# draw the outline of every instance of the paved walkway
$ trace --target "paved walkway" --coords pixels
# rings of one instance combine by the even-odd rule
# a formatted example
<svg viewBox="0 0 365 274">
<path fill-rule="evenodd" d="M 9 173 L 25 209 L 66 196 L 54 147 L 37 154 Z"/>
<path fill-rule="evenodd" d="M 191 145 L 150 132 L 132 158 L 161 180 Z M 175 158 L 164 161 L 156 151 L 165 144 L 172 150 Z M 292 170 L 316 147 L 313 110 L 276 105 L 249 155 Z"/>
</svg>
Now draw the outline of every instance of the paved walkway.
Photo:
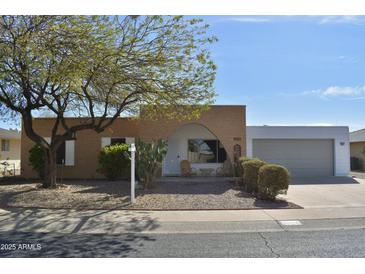
<svg viewBox="0 0 365 274">
<path fill-rule="evenodd" d="M 261 231 L 269 231 L 280 228 L 279 222 L 285 220 L 298 220 L 356 218 L 365 218 L 365 207 L 357 208 L 322 208 L 300 209 L 272 210 L 195 211 L 84 211 L 62 210 L 32 209 L 18 209 L 0 210 L 0 232 L 16 231 L 29 232 L 79 233 L 84 234 L 109 234 L 132 233 L 188 233 L 237 232 L 249 231 L 254 228 Z"/>
</svg>

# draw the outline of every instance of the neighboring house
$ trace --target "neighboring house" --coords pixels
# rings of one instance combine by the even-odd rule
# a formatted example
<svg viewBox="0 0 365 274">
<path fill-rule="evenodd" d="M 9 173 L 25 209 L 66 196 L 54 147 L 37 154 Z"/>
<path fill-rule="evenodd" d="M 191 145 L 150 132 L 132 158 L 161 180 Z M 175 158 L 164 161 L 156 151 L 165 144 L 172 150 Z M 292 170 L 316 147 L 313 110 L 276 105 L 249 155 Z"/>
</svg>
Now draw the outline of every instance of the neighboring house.
<svg viewBox="0 0 365 274">
<path fill-rule="evenodd" d="M 365 129 L 364 129 L 356 131 L 350 133 L 350 148 L 352 165 L 352 169 L 355 170 L 365 170 Z"/>
<path fill-rule="evenodd" d="M 5 165 L 2 165 L 1 163 L 7 162 L 9 164 L 8 169 L 15 170 L 19 174 L 20 166 L 20 160 L 21 152 L 20 154 L 21 142 L 21 133 L 16 130 L 9 130 L 0 128 L 0 174 L 3 172 Z"/>
<path fill-rule="evenodd" d="M 131 143 L 137 138 L 142 138 L 146 140 L 159 139 L 166 139 L 168 143 L 168 151 L 163 163 L 162 174 L 166 176 L 180 176 L 180 162 L 187 159 L 199 175 L 215 175 L 222 166 L 225 161 L 232 161 L 241 156 L 252 156 L 259 157 L 269 162 L 283 164 L 287 166 L 294 176 L 345 175 L 349 174 L 349 136 L 348 127 L 246 127 L 246 106 L 219 106 L 215 105 L 201 115 L 200 119 L 193 121 L 149 120 L 142 117 L 136 118 L 119 118 L 106 130 L 99 134 L 91 130 L 78 132 L 75 139 L 66 141 L 64 145 L 60 147 L 58 155 L 59 169 L 59 174 L 65 178 L 98 178 L 102 177 L 97 172 L 97 158 L 101 148 L 107 145 L 118 142 Z M 28 162 L 29 150 L 34 144 L 23 132 L 22 137 L 22 176 L 27 177 L 35 177 L 36 173 L 31 169 Z M 55 118 L 37 118 L 33 123 L 36 132 L 49 140 L 50 132 Z M 81 124 L 87 118 L 70 118 L 66 120 L 70 125 Z"/>
</svg>

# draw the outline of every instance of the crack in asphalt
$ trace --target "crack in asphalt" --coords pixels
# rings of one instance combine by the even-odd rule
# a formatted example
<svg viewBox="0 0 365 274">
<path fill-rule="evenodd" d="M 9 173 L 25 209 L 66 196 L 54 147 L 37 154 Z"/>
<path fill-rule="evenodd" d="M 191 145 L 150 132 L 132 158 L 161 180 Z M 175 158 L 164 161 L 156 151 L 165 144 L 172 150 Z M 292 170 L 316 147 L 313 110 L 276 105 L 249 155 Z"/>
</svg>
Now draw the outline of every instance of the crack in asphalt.
<svg viewBox="0 0 365 274">
<path fill-rule="evenodd" d="M 273 255 L 275 255 L 276 258 L 280 258 L 280 254 L 275 252 L 271 246 L 270 246 L 269 242 L 265 236 L 264 237 L 263 233 L 259 232 L 258 233 L 260 236 L 264 241 L 266 247 L 270 250 Z"/>
</svg>

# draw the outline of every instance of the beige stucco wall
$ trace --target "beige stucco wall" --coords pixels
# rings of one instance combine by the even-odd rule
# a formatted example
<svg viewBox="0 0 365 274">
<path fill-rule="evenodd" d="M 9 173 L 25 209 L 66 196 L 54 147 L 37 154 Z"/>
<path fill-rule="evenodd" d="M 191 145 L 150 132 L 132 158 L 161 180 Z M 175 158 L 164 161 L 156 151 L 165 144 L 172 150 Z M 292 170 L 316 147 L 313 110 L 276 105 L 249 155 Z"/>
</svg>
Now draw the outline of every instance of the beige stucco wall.
<svg viewBox="0 0 365 274">
<path fill-rule="evenodd" d="M 15 168 L 18 169 L 20 168 L 21 147 L 21 143 L 20 139 L 8 139 L 6 140 L 10 140 L 10 151 L 0 151 L 0 161 L 8 160 L 6 161 L 10 164 L 15 164 Z M 0 137 L 0 145 L 1 143 L 1 139 L 4 139 Z"/>
<path fill-rule="evenodd" d="M 233 159 L 233 146 L 238 143 L 241 147 L 242 155 L 246 155 L 246 123 L 245 106 L 212 106 L 208 111 L 203 112 L 199 120 L 193 121 L 178 121 L 160 120 L 156 121 L 144 120 L 140 120 L 140 133 L 141 137 L 149 138 L 148 137 L 167 139 L 170 136 L 183 125 L 194 123 L 200 124 L 204 126 L 218 138 L 222 143 L 230 158 Z"/>
<path fill-rule="evenodd" d="M 351 157 L 355 157 L 361 159 L 362 163 L 362 170 L 365 170 L 365 156 L 363 153 L 365 146 L 365 142 L 354 142 L 350 144 L 350 153 Z"/>
<path fill-rule="evenodd" d="M 101 178 L 102 176 L 96 172 L 97 166 L 97 158 L 101 148 L 101 137 L 140 137 L 146 139 L 166 139 L 176 131 L 181 126 L 192 122 L 201 124 L 208 128 L 223 144 L 229 156 L 232 157 L 233 153 L 233 146 L 238 143 L 242 149 L 242 155 L 246 155 L 246 142 L 245 129 L 246 119 L 244 106 L 212 106 L 209 110 L 203 113 L 199 120 L 191 121 L 166 121 L 164 120 L 156 121 L 137 119 L 118 118 L 107 130 L 99 134 L 91 130 L 82 131 L 77 133 L 75 144 L 75 166 L 65 166 L 57 172 L 64 178 Z M 34 144 L 25 134 L 22 129 L 21 154 L 21 175 L 27 178 L 37 177 L 35 173 L 28 164 L 29 150 Z M 36 132 L 44 137 L 49 137 L 54 122 L 54 118 L 39 118 L 34 120 L 33 124 Z M 66 121 L 71 125 L 82 123 L 86 118 L 70 118 Z"/>
<path fill-rule="evenodd" d="M 66 166 L 58 169 L 58 174 L 65 178 L 99 178 L 102 176 L 96 172 L 97 166 L 97 157 L 101 147 L 101 137 L 131 137 L 138 136 L 138 128 L 135 120 L 119 118 L 106 130 L 99 134 L 92 130 L 81 131 L 77 133 L 75 143 L 75 166 Z M 28 159 L 30 150 L 34 144 L 25 134 L 23 129 L 22 131 L 21 154 L 21 175 L 27 178 L 32 178 L 38 176 L 29 165 Z M 54 120 L 51 118 L 40 118 L 34 120 L 33 124 L 36 132 L 44 137 L 49 137 Z M 78 118 L 68 118 L 67 122 L 70 126 L 81 123 L 86 119 Z"/>
</svg>

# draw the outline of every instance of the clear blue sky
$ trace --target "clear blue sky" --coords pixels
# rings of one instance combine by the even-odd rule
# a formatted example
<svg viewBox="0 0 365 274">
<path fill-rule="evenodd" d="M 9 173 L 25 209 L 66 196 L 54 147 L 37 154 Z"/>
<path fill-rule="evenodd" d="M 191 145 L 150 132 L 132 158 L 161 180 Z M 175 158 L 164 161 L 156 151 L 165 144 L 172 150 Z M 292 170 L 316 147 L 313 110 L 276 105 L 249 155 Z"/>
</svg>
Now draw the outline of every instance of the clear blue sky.
<svg viewBox="0 0 365 274">
<path fill-rule="evenodd" d="M 212 48 L 212 55 L 218 66 L 217 77 L 215 86 L 218 93 L 217 104 L 243 104 L 247 106 L 247 124 L 252 125 L 349 125 L 351 131 L 365 127 L 365 17 L 268 16 L 206 16 L 202 17 L 211 25 L 210 31 L 218 37 L 219 41 Z"/>
<path fill-rule="evenodd" d="M 210 32 L 218 37 L 219 41 L 211 47 L 212 55 L 218 66 L 217 77 L 215 85 L 218 95 L 216 104 L 243 104 L 247 106 L 247 124 L 255 125 L 348 125 L 352 131 L 365 127 L 365 17 L 271 16 L 202 16 L 210 25 Z M 9 127 L 9 125 L 0 122 L 0 127 Z"/>
</svg>

